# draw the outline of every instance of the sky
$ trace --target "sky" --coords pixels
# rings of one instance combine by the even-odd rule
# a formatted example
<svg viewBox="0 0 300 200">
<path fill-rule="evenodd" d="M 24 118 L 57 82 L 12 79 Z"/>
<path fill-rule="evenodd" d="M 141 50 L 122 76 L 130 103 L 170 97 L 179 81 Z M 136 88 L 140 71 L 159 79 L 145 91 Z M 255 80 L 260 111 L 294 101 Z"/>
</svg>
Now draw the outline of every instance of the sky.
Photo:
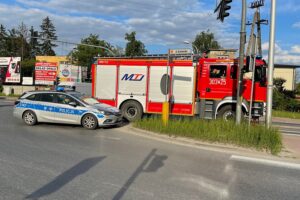
<svg viewBox="0 0 300 200">
<path fill-rule="evenodd" d="M 167 53 L 167 49 L 182 48 L 191 48 L 191 45 L 184 44 L 183 41 L 193 41 L 196 35 L 203 31 L 209 30 L 215 34 L 216 40 L 220 43 L 223 48 L 239 49 L 239 36 L 241 20 L 241 0 L 235 0 L 231 3 L 230 16 L 225 19 L 224 24 L 216 19 L 217 15 L 214 11 L 216 4 L 216 0 L 98 0 L 89 0 L 85 1 L 67 0 L 0 0 L 0 24 L 3 24 L 7 29 L 16 28 L 23 22 L 29 27 L 33 26 L 36 30 L 40 30 L 40 26 L 44 17 L 49 16 L 56 28 L 56 32 L 58 40 L 79 43 L 82 38 L 86 37 L 90 34 L 98 34 L 100 39 L 103 39 L 115 46 L 125 47 L 126 43 L 124 38 L 125 34 L 133 31 L 137 31 L 137 39 L 141 40 L 145 45 L 149 54 L 154 54 Z M 300 7 L 299 0 L 277 0 L 276 20 L 275 51 L 275 63 L 300 65 L 300 14 L 299 16 Z M 264 54 L 264 59 L 268 58 L 269 25 L 263 25 L 262 30 L 262 46 Z M 260 8 L 261 18 L 270 20 L 270 5 L 272 0 L 265 0 L 265 6 Z M 74 46 L 63 44 L 59 44 L 55 51 L 59 55 L 66 55 Z M 247 9 L 247 20 L 252 21 L 254 9 Z M 249 39 L 250 27 L 247 27 L 247 39 Z M 252 1 L 247 0 L 249 6 Z"/>
</svg>

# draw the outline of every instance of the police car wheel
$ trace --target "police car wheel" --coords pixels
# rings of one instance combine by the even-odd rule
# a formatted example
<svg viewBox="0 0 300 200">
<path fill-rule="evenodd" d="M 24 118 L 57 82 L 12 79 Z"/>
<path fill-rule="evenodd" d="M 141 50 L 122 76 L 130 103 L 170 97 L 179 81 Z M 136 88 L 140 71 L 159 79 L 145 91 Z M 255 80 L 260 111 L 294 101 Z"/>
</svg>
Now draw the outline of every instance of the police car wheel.
<svg viewBox="0 0 300 200">
<path fill-rule="evenodd" d="M 143 111 L 142 107 L 139 102 L 135 101 L 128 101 L 124 103 L 121 108 L 124 118 L 131 122 L 134 121 L 141 119 L 143 112 Z"/>
<path fill-rule="evenodd" d="M 83 116 L 82 121 L 82 125 L 84 128 L 91 129 L 96 129 L 98 125 L 97 118 L 91 114 L 87 114 Z"/>
<path fill-rule="evenodd" d="M 30 126 L 32 126 L 36 124 L 37 122 L 37 118 L 34 112 L 30 111 L 25 111 L 23 115 L 23 119 L 24 123 Z"/>
</svg>

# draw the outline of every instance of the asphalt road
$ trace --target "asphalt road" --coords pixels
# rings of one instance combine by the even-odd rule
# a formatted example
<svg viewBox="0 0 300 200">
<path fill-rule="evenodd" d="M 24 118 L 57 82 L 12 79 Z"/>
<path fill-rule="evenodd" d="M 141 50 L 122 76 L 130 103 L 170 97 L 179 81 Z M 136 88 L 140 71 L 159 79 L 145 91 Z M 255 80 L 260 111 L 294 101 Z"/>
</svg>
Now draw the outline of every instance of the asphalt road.
<svg viewBox="0 0 300 200">
<path fill-rule="evenodd" d="M 253 158 L 241 157 L 223 152 L 212 151 L 155 140 L 128 133 L 124 131 L 127 127 L 89 131 L 77 126 L 42 124 L 32 127 L 27 126 L 13 118 L 11 102 L 0 100 L 0 199 L 14 200 L 21 199 L 68 199 L 77 200 L 102 199 L 141 199 L 145 200 L 161 199 L 165 200 L 172 199 L 182 200 L 205 199 L 300 199 L 300 169 L 299 165 L 277 162 L 269 162 Z"/>
<path fill-rule="evenodd" d="M 286 122 L 273 122 L 272 124 L 277 127 L 278 127 L 281 133 L 289 135 L 293 135 L 300 136 L 300 123 Z"/>
</svg>

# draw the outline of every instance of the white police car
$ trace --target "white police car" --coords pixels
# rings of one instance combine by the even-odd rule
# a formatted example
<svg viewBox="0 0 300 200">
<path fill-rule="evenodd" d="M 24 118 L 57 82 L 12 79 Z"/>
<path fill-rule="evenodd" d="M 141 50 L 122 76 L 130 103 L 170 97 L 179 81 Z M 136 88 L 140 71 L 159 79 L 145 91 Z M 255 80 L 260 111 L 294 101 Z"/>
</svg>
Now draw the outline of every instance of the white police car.
<svg viewBox="0 0 300 200">
<path fill-rule="evenodd" d="M 122 121 L 122 114 L 117 108 L 98 102 L 95 98 L 87 97 L 80 93 L 71 91 L 67 92 L 61 91 L 30 91 L 22 95 L 15 103 L 14 112 L 14 116 L 23 120 L 28 125 L 34 125 L 39 122 L 61 123 L 70 124 L 77 124 L 89 129 L 94 129 L 98 127 L 116 125 Z"/>
</svg>

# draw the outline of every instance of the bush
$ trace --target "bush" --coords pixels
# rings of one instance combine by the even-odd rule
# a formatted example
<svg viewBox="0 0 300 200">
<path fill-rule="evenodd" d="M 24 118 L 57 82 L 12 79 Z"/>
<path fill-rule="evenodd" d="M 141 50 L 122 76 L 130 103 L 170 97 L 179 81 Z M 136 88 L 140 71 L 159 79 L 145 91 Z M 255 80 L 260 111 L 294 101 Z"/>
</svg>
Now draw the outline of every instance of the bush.
<svg viewBox="0 0 300 200">
<path fill-rule="evenodd" d="M 261 125 L 251 125 L 250 127 L 246 124 L 237 125 L 232 121 L 227 122 L 220 120 L 213 120 L 185 119 L 187 118 L 177 120 L 173 119 L 169 121 L 168 126 L 164 126 L 160 118 L 148 118 L 135 122 L 134 125 L 135 127 L 147 130 L 170 135 L 176 136 L 180 136 L 197 139 L 210 142 L 214 142 L 227 143 L 245 147 L 251 147 L 255 148 L 259 150 L 265 150 L 270 152 L 273 154 L 278 154 L 281 150 L 282 146 L 281 135 L 277 128 L 272 128 L 268 129 Z"/>
<path fill-rule="evenodd" d="M 300 103 L 295 99 L 296 95 L 296 90 L 294 91 L 292 91 L 284 89 L 283 85 L 286 81 L 284 79 L 280 78 L 275 78 L 274 81 L 274 85 L 275 87 L 273 91 L 273 107 L 275 110 L 288 111 L 295 112 L 299 112 L 300 110 Z"/>
</svg>

